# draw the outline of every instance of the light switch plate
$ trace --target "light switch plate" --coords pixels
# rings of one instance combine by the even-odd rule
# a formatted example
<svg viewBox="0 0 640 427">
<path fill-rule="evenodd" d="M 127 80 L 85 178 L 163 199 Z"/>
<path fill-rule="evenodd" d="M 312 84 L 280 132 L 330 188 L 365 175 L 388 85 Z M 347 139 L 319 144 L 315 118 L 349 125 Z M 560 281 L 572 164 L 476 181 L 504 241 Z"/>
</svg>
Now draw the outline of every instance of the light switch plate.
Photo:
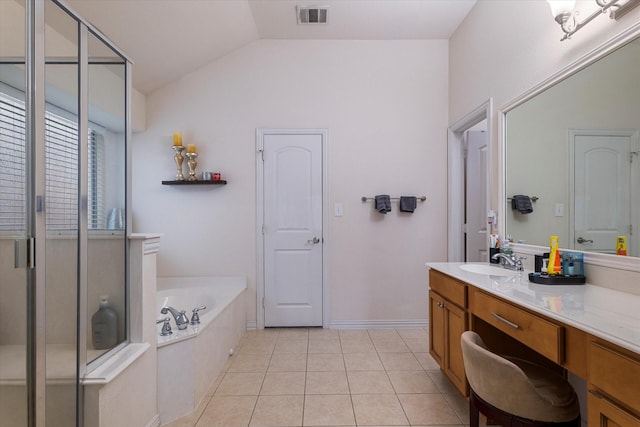
<svg viewBox="0 0 640 427">
<path fill-rule="evenodd" d="M 563 217 L 564 215 L 564 204 L 560 203 L 556 203 L 558 204 L 555 204 L 555 216 L 558 217 Z"/>
<path fill-rule="evenodd" d="M 342 203 L 335 203 L 334 206 L 334 216 L 337 217 L 342 217 L 344 214 L 344 208 Z"/>
</svg>

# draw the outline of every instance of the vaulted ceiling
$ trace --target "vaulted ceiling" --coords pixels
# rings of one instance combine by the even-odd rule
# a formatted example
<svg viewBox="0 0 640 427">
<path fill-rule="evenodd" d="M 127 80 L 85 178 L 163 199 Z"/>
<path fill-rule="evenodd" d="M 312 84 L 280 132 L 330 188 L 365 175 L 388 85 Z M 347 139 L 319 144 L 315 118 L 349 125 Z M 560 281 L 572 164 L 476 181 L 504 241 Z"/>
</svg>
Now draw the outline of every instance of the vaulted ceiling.
<svg viewBox="0 0 640 427">
<path fill-rule="evenodd" d="M 325 0 L 317 2 L 288 0 L 66 0 L 70 7 L 98 28 L 121 49 L 125 52 L 134 63 L 133 86 L 145 94 L 165 85 L 234 50 L 259 39 L 389 40 L 412 39 L 448 39 L 475 4 L 476 0 Z M 297 25 L 296 5 L 329 6 L 328 23 L 317 25 Z"/>
</svg>

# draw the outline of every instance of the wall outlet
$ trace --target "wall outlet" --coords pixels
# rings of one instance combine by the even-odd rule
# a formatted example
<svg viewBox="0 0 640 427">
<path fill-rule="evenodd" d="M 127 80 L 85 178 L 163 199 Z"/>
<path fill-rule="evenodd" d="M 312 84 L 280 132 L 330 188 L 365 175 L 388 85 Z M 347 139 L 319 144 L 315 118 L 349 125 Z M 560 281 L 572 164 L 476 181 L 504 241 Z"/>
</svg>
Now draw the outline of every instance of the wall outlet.
<svg viewBox="0 0 640 427">
<path fill-rule="evenodd" d="M 560 203 L 556 203 L 558 204 L 555 204 L 555 216 L 558 217 L 563 217 L 564 215 L 564 204 Z"/>
</svg>

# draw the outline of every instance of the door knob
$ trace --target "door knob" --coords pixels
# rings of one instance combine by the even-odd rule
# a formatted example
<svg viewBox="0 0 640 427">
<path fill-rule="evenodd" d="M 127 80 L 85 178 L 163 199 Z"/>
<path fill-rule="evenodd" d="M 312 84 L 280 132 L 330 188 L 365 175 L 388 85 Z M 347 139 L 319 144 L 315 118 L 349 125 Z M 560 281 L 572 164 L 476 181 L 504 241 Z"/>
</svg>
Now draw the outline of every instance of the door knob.
<svg viewBox="0 0 640 427">
<path fill-rule="evenodd" d="M 307 240 L 307 243 L 312 244 L 318 244 L 320 241 L 321 240 L 317 237 L 312 238 L 314 239 Z"/>
<path fill-rule="evenodd" d="M 593 243 L 594 241 L 590 239 L 585 239 L 582 237 L 578 237 L 577 239 L 577 243 L 582 244 L 584 244 Z"/>
</svg>

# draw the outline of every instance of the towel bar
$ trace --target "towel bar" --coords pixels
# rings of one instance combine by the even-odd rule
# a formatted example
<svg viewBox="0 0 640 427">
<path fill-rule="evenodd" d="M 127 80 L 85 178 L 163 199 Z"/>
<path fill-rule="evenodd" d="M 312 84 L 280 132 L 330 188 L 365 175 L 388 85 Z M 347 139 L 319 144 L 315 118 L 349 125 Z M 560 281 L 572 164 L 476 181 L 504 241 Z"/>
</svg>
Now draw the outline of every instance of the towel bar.
<svg viewBox="0 0 640 427">
<path fill-rule="evenodd" d="M 535 196 L 531 196 L 530 198 L 532 202 L 537 202 L 535 201 L 539 200 L 539 197 Z M 513 198 L 509 197 L 508 196 L 507 201 L 511 201 L 512 199 Z"/>
<path fill-rule="evenodd" d="M 365 202 L 369 200 L 371 200 L 372 201 L 376 199 L 373 197 L 362 196 L 361 199 L 362 202 Z M 422 201 L 422 202 L 426 201 L 426 196 L 416 196 L 416 199 Z M 400 200 L 400 197 L 390 197 L 391 200 Z"/>
</svg>

